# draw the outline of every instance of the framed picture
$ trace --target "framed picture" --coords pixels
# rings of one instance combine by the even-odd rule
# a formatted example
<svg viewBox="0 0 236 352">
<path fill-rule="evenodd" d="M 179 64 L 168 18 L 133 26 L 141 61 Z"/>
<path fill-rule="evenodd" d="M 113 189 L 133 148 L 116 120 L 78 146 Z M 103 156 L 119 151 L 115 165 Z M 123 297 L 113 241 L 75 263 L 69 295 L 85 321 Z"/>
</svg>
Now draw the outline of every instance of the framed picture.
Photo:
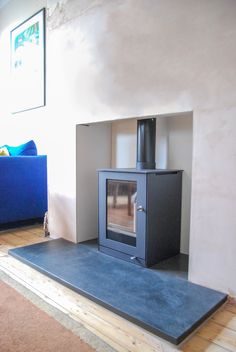
<svg viewBox="0 0 236 352">
<path fill-rule="evenodd" d="M 11 31 L 11 69 L 12 87 L 11 91 L 12 95 L 12 113 L 15 113 L 37 108 L 44 106 L 46 102 L 45 85 L 45 9 L 43 9 L 38 12 Z"/>
</svg>

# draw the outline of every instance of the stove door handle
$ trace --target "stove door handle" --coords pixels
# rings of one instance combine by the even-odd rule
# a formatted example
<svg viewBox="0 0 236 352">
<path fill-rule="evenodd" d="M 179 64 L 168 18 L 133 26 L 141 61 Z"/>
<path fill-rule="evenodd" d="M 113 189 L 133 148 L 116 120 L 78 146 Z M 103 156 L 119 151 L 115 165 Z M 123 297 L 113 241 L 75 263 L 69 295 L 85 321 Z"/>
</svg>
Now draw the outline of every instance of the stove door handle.
<svg viewBox="0 0 236 352">
<path fill-rule="evenodd" d="M 137 211 L 142 212 L 144 212 L 145 211 L 143 207 L 141 205 L 137 207 Z"/>
</svg>

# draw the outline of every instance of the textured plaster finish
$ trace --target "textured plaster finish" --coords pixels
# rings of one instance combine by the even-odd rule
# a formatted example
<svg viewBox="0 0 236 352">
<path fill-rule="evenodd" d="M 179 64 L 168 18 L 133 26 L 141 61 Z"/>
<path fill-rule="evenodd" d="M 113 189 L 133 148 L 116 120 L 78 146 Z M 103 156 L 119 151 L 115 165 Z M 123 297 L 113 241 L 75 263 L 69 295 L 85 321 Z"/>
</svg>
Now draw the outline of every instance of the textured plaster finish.
<svg viewBox="0 0 236 352">
<path fill-rule="evenodd" d="M 236 246 L 236 184 L 235 180 L 236 168 L 236 108 L 231 108 L 227 109 L 210 111 L 196 111 L 197 116 L 195 126 L 194 162 L 193 167 L 192 210 L 192 228 L 190 240 L 190 280 L 212 287 L 217 287 L 223 291 L 229 292 L 231 295 L 236 296 L 235 270 L 236 270 L 235 260 Z"/>
<path fill-rule="evenodd" d="M 107 167 L 107 168 L 111 167 L 111 123 L 96 123 L 89 126 L 77 126 L 77 150 L 76 154 L 77 162 L 77 185 L 76 189 L 77 195 L 77 241 L 81 242 L 98 237 L 98 177 L 97 170 L 101 168 Z"/>
<path fill-rule="evenodd" d="M 173 169 L 180 169 L 184 170 L 183 174 L 182 185 L 182 203 L 181 236 L 181 253 L 189 254 L 190 221 L 191 201 L 192 168 L 192 133 L 193 123 L 192 114 L 190 114 L 182 117 L 166 118 L 167 122 L 168 132 L 168 168 Z"/>
<path fill-rule="evenodd" d="M 39 9 L 45 1 L 21 1 L 12 0 L 0 11 L 1 89 L 5 94 L 0 110 L 2 124 L 0 133 L 2 144 L 19 143 L 26 137 L 35 138 L 41 152 L 49 155 L 49 176 L 50 208 L 53 219 L 51 231 L 55 236 L 58 229 L 62 229 L 59 234 L 76 241 L 76 166 L 75 149 L 76 143 L 75 124 L 159 114 L 169 114 L 193 110 L 194 128 L 193 151 L 193 184 L 190 259 L 190 280 L 235 294 L 236 290 L 235 270 L 232 264 L 235 245 L 235 201 L 234 194 L 235 180 L 229 174 L 235 174 L 235 156 L 232 151 L 236 137 L 234 108 L 236 104 L 236 51 L 235 47 L 236 33 L 236 0 L 163 0 L 71 1 L 48 1 L 47 72 L 47 108 L 22 114 L 13 121 L 10 112 L 9 63 L 9 31 L 25 17 Z M 63 199 L 67 199 L 65 211 L 57 210 L 62 209 Z M 68 148 L 62 148 L 66 139 L 69 144 Z M 61 163 L 57 156 L 63 149 Z M 206 136 L 205 129 L 213 132 Z M 66 222 L 71 224 L 68 229 Z"/>
<path fill-rule="evenodd" d="M 86 89 L 86 100 L 79 93 L 77 103 L 80 108 L 86 105 L 86 112 L 91 114 L 90 119 L 95 120 L 104 120 L 110 110 L 109 119 L 120 117 L 145 115 L 155 113 L 184 111 L 199 108 L 213 108 L 224 105 L 233 105 L 235 101 L 234 85 L 235 81 L 235 52 L 234 48 L 236 3 L 232 1 L 200 1 L 182 0 L 173 2 L 169 0 L 156 1 L 130 0 L 128 1 L 100 1 L 98 6 L 90 6 L 88 11 L 88 2 L 78 2 L 79 13 L 76 18 L 74 13 L 62 11 L 61 18 L 62 25 L 56 30 L 60 32 L 60 42 L 65 44 L 64 51 L 68 69 L 73 65 L 80 76 L 74 77 L 77 92 L 83 93 Z M 58 21 L 57 10 L 50 15 L 50 22 Z M 74 1 L 63 4 L 74 9 Z M 74 93 L 71 97 L 71 104 L 75 104 Z M 88 112 L 88 99 L 90 103 Z"/>
</svg>

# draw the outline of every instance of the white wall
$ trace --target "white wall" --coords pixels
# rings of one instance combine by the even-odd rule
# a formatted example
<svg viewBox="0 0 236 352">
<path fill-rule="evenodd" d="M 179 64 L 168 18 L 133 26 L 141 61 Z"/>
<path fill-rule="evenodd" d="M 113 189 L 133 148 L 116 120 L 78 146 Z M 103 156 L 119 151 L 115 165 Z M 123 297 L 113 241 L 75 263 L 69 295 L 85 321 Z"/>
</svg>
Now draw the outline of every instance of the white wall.
<svg viewBox="0 0 236 352">
<path fill-rule="evenodd" d="M 168 132 L 168 168 L 173 169 L 180 169 L 184 170 L 183 172 L 182 187 L 182 203 L 181 226 L 181 253 L 189 254 L 190 221 L 191 203 L 191 192 L 192 170 L 192 147 L 193 129 L 193 125 L 192 114 L 181 117 L 167 118 Z"/>
<path fill-rule="evenodd" d="M 193 147 L 193 180 L 190 255 L 190 280 L 236 295 L 236 282 L 234 264 L 236 241 L 235 235 L 236 219 L 233 213 L 235 198 L 235 182 L 233 176 L 236 172 L 235 152 L 236 128 L 235 110 L 236 106 L 236 50 L 235 46 L 236 32 L 236 0 L 119 0 L 115 1 L 97 0 L 48 0 L 47 63 L 48 88 L 47 99 L 47 108 L 22 114 L 13 120 L 9 112 L 9 95 L 7 69 L 9 62 L 9 30 L 41 7 L 44 2 L 25 0 L 11 0 L 0 12 L 0 43 L 1 91 L 5 94 L 1 101 L 0 112 L 1 124 L 0 139 L 4 142 L 15 143 L 29 136 L 37 139 L 40 152 L 49 152 L 49 175 L 50 207 L 53 218 L 52 233 L 76 240 L 76 124 L 112 120 L 123 118 L 176 113 L 186 111 L 193 111 L 194 126 Z M 63 148 L 63 156 L 59 159 L 58 155 Z"/>
<path fill-rule="evenodd" d="M 167 117 L 157 117 L 156 120 L 156 168 L 164 169 L 169 167 L 168 164 L 168 156 L 169 148 L 168 144 L 169 142 L 168 121 Z"/>
<path fill-rule="evenodd" d="M 39 154 L 47 154 L 48 158 L 48 178 L 49 228 L 52 238 L 63 237 L 72 240 L 76 239 L 76 193 L 75 136 L 75 125 L 72 114 L 69 114 L 67 107 L 63 103 L 63 97 L 59 98 L 55 91 L 61 88 L 63 84 L 58 77 L 57 72 L 49 68 L 52 67 L 58 70 L 56 57 L 53 52 L 54 48 L 50 44 L 50 33 L 47 33 L 47 106 L 37 109 L 12 115 L 11 110 L 10 62 L 10 31 L 23 21 L 39 10 L 43 7 L 47 6 L 47 1 L 43 0 L 32 1 L 28 0 L 21 1 L 17 0 L 13 0 L 8 2 L 6 6 L 1 9 L 0 15 L 0 90 L 2 95 L 0 107 L 0 119 L 1 123 L 0 134 L 0 144 L 18 145 L 31 139 L 35 139 Z M 27 94 L 27 87 L 25 87 L 25 94 Z"/>
<path fill-rule="evenodd" d="M 77 140 L 76 148 L 77 152 L 76 160 L 77 158 L 77 241 L 80 242 L 98 237 L 98 177 L 97 170 L 101 168 L 111 168 L 111 123 L 95 123 L 86 126 L 78 125 L 76 130 Z"/>
<path fill-rule="evenodd" d="M 126 120 L 116 121 L 112 123 L 112 143 L 111 147 L 112 151 L 112 167 L 116 168 L 129 167 L 136 167 L 136 141 L 137 119 L 128 119 Z"/>
<path fill-rule="evenodd" d="M 235 284 L 236 278 L 235 272 L 236 266 L 235 262 L 236 244 L 236 184 L 235 179 L 236 169 L 236 108 L 231 108 L 225 109 L 198 111 L 194 126 L 194 150 L 192 188 L 192 210 L 190 246 L 190 253 L 191 257 L 190 266 L 191 280 L 210 287 L 221 289 L 233 296 L 236 296 Z"/>
</svg>

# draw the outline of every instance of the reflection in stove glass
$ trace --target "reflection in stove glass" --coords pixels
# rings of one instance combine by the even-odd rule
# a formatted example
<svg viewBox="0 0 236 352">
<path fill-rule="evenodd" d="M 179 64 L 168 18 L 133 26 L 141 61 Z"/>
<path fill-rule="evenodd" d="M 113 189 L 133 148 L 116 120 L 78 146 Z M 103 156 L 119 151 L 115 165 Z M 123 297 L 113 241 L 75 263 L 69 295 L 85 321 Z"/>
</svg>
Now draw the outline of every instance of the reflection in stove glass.
<svg viewBox="0 0 236 352">
<path fill-rule="evenodd" d="M 107 238 L 116 241 L 124 243 L 132 246 L 136 246 L 136 207 L 137 185 L 137 181 L 111 180 L 107 180 Z"/>
</svg>

